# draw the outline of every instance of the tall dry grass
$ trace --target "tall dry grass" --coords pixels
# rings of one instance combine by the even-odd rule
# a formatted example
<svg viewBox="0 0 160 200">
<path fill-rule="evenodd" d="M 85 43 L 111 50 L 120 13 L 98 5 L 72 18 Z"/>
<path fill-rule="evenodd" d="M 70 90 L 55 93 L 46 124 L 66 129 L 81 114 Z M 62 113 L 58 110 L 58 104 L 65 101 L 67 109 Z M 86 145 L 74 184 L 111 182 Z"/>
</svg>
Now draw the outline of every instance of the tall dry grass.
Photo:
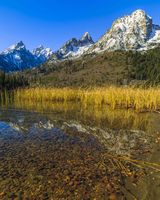
<svg viewBox="0 0 160 200">
<path fill-rule="evenodd" d="M 77 89 L 65 88 L 61 89 L 53 88 L 37 88 L 19 89 L 13 92 L 14 101 L 25 101 L 44 102 L 48 102 L 46 101 L 53 102 L 79 102 L 82 106 L 86 107 L 90 105 L 95 105 L 93 106 L 100 107 L 105 105 L 109 105 L 112 109 L 119 108 L 132 108 L 138 111 L 155 111 L 160 110 L 160 88 L 147 88 L 149 89 L 122 87 L 102 87 L 104 88 L 84 89 Z"/>
</svg>

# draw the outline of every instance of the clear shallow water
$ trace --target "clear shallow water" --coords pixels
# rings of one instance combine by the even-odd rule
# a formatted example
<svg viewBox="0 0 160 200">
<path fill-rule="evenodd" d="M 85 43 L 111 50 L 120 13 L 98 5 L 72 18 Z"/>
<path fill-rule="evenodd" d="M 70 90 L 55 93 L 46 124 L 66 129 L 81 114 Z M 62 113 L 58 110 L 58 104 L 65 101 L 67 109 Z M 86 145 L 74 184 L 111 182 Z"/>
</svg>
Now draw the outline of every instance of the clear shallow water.
<svg viewBox="0 0 160 200">
<path fill-rule="evenodd" d="M 89 108 L 84 110 L 78 105 L 69 104 L 39 105 L 25 105 L 12 106 L 7 109 L 1 109 L 0 114 L 0 199 L 60 199 L 118 199 L 122 199 L 159 200 L 160 194 L 160 174 L 153 168 L 159 168 L 152 165 L 145 166 L 140 163 L 136 163 L 126 162 L 125 157 L 132 159 L 160 164 L 159 152 L 160 152 L 160 114 L 148 113 L 137 114 L 130 111 L 124 111 L 120 110 L 114 111 L 107 109 L 98 110 L 94 108 Z M 31 113 L 30 109 L 36 111 Z"/>
</svg>

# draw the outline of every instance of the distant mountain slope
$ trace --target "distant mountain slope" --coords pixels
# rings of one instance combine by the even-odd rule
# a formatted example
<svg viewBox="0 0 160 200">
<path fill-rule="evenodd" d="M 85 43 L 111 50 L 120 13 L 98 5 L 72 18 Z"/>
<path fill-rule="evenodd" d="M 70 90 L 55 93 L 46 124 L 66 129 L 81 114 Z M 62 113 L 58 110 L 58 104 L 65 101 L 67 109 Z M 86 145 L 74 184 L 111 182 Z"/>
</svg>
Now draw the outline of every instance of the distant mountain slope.
<svg viewBox="0 0 160 200">
<path fill-rule="evenodd" d="M 43 65 L 39 68 L 35 68 L 32 70 L 25 73 L 25 76 L 31 77 L 35 80 L 37 80 L 38 85 L 48 86 L 55 87 L 78 87 L 99 86 L 103 86 L 107 84 L 120 84 L 123 80 L 123 79 L 127 78 L 126 62 L 127 56 L 125 53 L 121 52 L 117 53 L 118 52 L 105 52 L 101 54 L 94 55 L 88 54 L 90 55 L 80 57 L 76 59 L 70 60 L 64 60 L 60 62 L 48 62 Z"/>
<path fill-rule="evenodd" d="M 0 69 L 7 72 L 19 71 L 39 66 L 45 62 L 49 62 L 49 64 L 53 64 L 61 62 L 65 60 L 69 60 L 78 59 L 81 57 L 94 54 L 98 54 L 104 51 L 114 51 L 118 50 L 127 51 L 147 51 L 155 48 L 160 47 L 160 26 L 154 24 L 152 18 L 145 13 L 145 11 L 139 9 L 139 10 L 134 11 L 131 15 L 125 16 L 116 20 L 115 21 L 110 29 L 95 43 L 89 33 L 87 32 L 79 39 L 73 38 L 65 43 L 60 49 L 54 52 L 49 48 L 44 48 L 42 45 L 32 51 L 27 50 L 22 41 L 10 47 L 6 50 L 0 54 Z"/>
<path fill-rule="evenodd" d="M 160 48 L 156 48 L 149 50 L 146 53 L 142 53 L 138 51 L 127 51 L 123 50 L 111 51 L 104 51 L 98 54 L 94 53 L 82 56 L 76 59 L 69 60 L 65 60 L 60 62 L 47 62 L 39 68 L 36 68 L 26 74 L 29 77 L 34 77 L 33 80 L 37 80 L 38 85 L 48 86 L 55 87 L 91 87 L 111 85 L 128 85 L 141 84 L 139 85 L 150 84 L 155 85 L 160 84 Z"/>
<path fill-rule="evenodd" d="M 12 89 L 18 87 L 33 86 L 44 87 L 85 87 L 83 88 L 113 85 L 138 85 L 143 86 L 160 85 L 160 48 L 155 48 L 143 53 L 136 51 L 127 51 L 123 50 L 113 51 L 104 51 L 100 53 L 94 53 L 86 55 L 81 56 L 76 59 L 66 59 L 62 61 L 57 62 L 49 61 L 37 68 L 32 68 L 32 69 L 21 72 L 12 73 L 8 74 L 0 73 L 0 88 Z"/>
<path fill-rule="evenodd" d="M 20 71 L 31 68 L 36 67 L 44 63 L 52 57 L 52 60 L 56 61 L 68 58 L 78 57 L 84 54 L 94 43 L 90 35 L 87 32 L 78 40 L 74 38 L 67 42 L 60 49 L 54 53 L 50 48 L 45 48 L 41 45 L 32 51 L 27 50 L 23 42 L 21 41 L 14 45 L 13 45 L 4 51 L 0 54 L 0 69 L 6 72 Z"/>
<path fill-rule="evenodd" d="M 0 54 L 0 69 L 7 72 L 11 72 L 15 71 L 24 70 L 30 68 L 32 68 L 44 63 L 45 62 L 50 58 L 53 53 L 51 50 L 52 49 L 45 48 L 41 46 L 36 49 L 32 52 L 31 52 L 28 50 L 26 48 L 23 42 L 21 40 L 20 42 L 14 45 L 13 45 L 4 51 Z"/>
</svg>

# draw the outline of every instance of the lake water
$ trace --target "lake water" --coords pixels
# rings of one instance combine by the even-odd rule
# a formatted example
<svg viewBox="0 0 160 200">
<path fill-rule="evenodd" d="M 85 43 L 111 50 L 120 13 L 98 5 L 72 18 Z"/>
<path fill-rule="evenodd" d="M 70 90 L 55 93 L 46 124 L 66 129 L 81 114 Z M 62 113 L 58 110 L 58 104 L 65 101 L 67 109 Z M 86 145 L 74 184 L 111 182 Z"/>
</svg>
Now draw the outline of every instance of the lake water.
<svg viewBox="0 0 160 200">
<path fill-rule="evenodd" d="M 111 110 L 105 107 L 97 109 L 92 107 L 83 109 L 81 105 L 69 104 L 59 104 L 23 102 L 7 106 L 2 106 L 0 112 L 0 199 L 4 200 L 13 199 L 42 200 L 48 199 L 59 200 L 108 200 L 120 200 L 160 200 L 160 195 L 160 114 L 154 113 L 136 113 L 130 110 Z"/>
</svg>

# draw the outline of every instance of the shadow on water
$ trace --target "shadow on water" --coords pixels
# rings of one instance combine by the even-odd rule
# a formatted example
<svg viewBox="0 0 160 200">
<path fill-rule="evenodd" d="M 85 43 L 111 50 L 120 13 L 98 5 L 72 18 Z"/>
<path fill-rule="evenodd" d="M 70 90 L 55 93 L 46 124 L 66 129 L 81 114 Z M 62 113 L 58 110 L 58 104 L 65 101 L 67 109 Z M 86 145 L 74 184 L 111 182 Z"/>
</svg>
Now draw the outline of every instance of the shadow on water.
<svg viewBox="0 0 160 200">
<path fill-rule="evenodd" d="M 43 103 L 35 103 L 31 101 L 21 102 L 12 102 L 8 96 L 6 101 L 2 101 L 0 113 L 0 199 L 41 199 L 63 199 L 68 200 L 95 199 L 99 200 L 104 199 L 150 200 L 159 200 L 160 192 L 160 166 L 159 150 L 160 136 L 160 115 L 153 113 L 136 113 L 131 110 L 112 110 L 106 107 L 102 107 L 99 109 L 95 107 L 88 107 L 84 109 L 80 104 L 68 103 L 51 103 L 47 102 Z"/>
</svg>

